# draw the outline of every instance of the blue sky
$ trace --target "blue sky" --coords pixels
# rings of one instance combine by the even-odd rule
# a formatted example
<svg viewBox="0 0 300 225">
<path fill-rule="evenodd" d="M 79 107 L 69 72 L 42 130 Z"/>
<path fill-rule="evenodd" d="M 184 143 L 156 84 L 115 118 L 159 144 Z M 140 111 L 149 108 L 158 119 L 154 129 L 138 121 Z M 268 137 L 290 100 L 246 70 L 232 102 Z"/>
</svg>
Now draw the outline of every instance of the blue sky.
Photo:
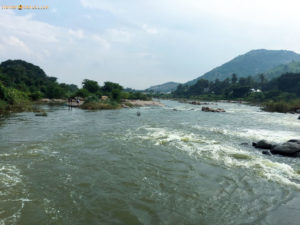
<svg viewBox="0 0 300 225">
<path fill-rule="evenodd" d="M 298 11 L 300 4 L 299 0 L 183 0 L 77 0 L 0 0 L 1 5 L 15 4 L 32 5 L 49 5 L 49 10 L 0 10 L 0 61 L 11 59 L 23 59 L 42 67 L 48 75 L 58 77 L 60 82 L 74 83 L 80 85 L 84 78 L 96 80 L 101 84 L 105 81 L 117 82 L 126 87 L 142 89 L 169 81 L 185 82 L 195 78 L 237 56 L 253 49 L 286 49 L 300 52 L 300 15 Z"/>
</svg>

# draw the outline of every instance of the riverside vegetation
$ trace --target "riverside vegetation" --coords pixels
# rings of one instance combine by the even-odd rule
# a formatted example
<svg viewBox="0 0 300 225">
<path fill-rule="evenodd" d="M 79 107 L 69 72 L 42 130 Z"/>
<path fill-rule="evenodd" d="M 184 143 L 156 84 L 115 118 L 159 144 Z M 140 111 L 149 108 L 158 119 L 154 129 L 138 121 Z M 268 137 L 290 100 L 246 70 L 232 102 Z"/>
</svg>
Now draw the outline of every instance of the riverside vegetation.
<svg viewBox="0 0 300 225">
<path fill-rule="evenodd" d="M 142 93 L 133 91 L 129 92 L 125 91 L 121 85 L 111 82 L 105 82 L 102 88 L 96 81 L 85 79 L 82 83 L 84 87 L 80 88 L 73 84 L 58 83 L 56 77 L 48 77 L 41 68 L 30 63 L 20 60 L 8 60 L 0 64 L 0 114 L 25 111 L 37 111 L 37 110 L 33 103 L 37 103 L 41 98 L 58 99 L 64 99 L 78 97 L 85 98 L 85 103 L 80 107 L 83 109 L 116 109 L 121 107 L 122 101 L 124 99 L 135 99 L 148 100 L 152 98 Z M 101 100 L 101 96 L 107 96 L 107 100 Z M 129 107 L 132 105 L 128 104 L 126 105 Z"/>
<path fill-rule="evenodd" d="M 218 79 L 214 81 L 210 81 L 203 79 L 198 80 L 194 85 L 179 85 L 175 91 L 170 94 L 155 94 L 152 96 L 163 98 L 191 99 L 212 101 L 221 100 L 225 100 L 246 101 L 255 104 L 261 105 L 264 110 L 271 112 L 297 112 L 300 108 L 300 73 L 285 73 L 279 77 L 268 81 L 263 74 L 256 77 L 247 76 L 247 78 L 243 77 L 238 78 L 237 74 L 232 74 L 231 79 L 227 78 L 222 81 Z"/>
</svg>

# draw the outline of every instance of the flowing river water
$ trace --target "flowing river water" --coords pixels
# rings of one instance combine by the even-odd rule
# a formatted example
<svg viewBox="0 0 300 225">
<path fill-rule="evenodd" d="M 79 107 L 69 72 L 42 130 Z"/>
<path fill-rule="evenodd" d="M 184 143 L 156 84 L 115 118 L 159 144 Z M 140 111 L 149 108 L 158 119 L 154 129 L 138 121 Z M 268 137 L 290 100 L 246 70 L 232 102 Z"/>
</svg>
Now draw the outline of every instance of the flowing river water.
<svg viewBox="0 0 300 225">
<path fill-rule="evenodd" d="M 251 146 L 251 142 L 263 139 L 276 142 L 286 141 L 293 138 L 300 138 L 300 122 L 295 115 L 263 112 L 259 108 L 241 104 L 213 103 L 210 107 L 224 108 L 227 113 L 210 113 L 201 111 L 201 106 L 185 104 L 172 101 L 162 101 L 166 107 L 149 107 L 102 111 L 85 111 L 78 109 L 69 110 L 63 106 L 43 106 L 48 112 L 48 117 L 35 117 L 33 113 L 22 113 L 0 120 L 0 225 L 23 224 L 62 224 L 66 225 L 87 224 L 188 224 L 210 225 L 245 224 L 300 224 L 300 159 L 265 155 Z M 141 111 L 141 116 L 137 117 L 137 111 Z M 240 143 L 250 143 L 249 147 Z"/>
</svg>

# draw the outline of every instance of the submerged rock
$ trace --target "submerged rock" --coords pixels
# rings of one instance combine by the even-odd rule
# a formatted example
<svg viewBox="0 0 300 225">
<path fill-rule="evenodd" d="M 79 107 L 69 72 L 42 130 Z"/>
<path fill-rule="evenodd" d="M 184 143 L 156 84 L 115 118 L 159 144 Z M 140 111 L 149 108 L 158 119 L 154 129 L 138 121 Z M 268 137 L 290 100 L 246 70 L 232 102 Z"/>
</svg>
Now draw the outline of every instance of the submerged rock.
<svg viewBox="0 0 300 225">
<path fill-rule="evenodd" d="M 273 154 L 269 151 L 271 150 L 263 150 L 262 153 L 263 154 L 271 156 Z"/>
<path fill-rule="evenodd" d="M 40 113 L 36 113 L 35 116 L 41 116 L 45 117 L 48 116 L 46 112 L 42 112 Z"/>
<path fill-rule="evenodd" d="M 245 142 L 240 144 L 242 146 L 249 146 L 249 144 Z"/>
<path fill-rule="evenodd" d="M 225 112 L 225 110 L 223 109 L 218 108 L 216 109 L 211 108 L 207 107 L 202 107 L 202 111 L 207 112 Z"/>
</svg>

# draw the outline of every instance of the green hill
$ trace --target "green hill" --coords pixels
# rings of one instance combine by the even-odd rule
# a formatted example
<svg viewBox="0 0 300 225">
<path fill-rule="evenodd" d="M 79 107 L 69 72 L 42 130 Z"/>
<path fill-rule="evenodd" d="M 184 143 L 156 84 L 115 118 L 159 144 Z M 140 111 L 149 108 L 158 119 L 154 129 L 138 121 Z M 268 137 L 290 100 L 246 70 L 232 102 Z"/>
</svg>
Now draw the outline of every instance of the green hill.
<svg viewBox="0 0 300 225">
<path fill-rule="evenodd" d="M 212 81 L 217 80 L 215 79 L 223 80 L 230 77 L 234 73 L 239 77 L 254 76 L 258 74 L 263 73 L 277 66 L 290 63 L 293 61 L 300 61 L 300 55 L 292 51 L 282 50 L 269 50 L 261 49 L 259 50 L 253 50 L 243 55 L 241 55 L 226 63 L 204 74 L 204 75 L 186 83 L 186 84 L 191 85 L 195 84 L 199 79 L 206 79 Z"/>
<path fill-rule="evenodd" d="M 287 64 L 283 64 L 275 67 L 270 70 L 266 71 L 264 74 L 266 79 L 270 80 L 274 78 L 280 77 L 282 74 L 291 73 L 300 73 L 300 64 L 299 60 L 298 62 L 293 61 L 293 62 Z"/>
<path fill-rule="evenodd" d="M 58 98 L 62 98 L 67 96 L 68 94 L 77 90 L 77 85 L 59 84 L 56 80 L 58 79 L 55 77 L 48 77 L 45 73 L 41 68 L 37 66 L 22 60 L 8 60 L 0 63 L 0 81 L 5 87 L 9 88 L 13 88 L 28 94 L 30 96 L 35 95 L 39 95 L 36 97 Z"/>
<path fill-rule="evenodd" d="M 167 82 L 169 83 L 165 83 L 160 85 L 153 86 L 147 89 L 146 90 L 146 91 L 150 91 L 162 93 L 166 93 L 174 91 L 180 83 L 172 82 Z"/>
</svg>

